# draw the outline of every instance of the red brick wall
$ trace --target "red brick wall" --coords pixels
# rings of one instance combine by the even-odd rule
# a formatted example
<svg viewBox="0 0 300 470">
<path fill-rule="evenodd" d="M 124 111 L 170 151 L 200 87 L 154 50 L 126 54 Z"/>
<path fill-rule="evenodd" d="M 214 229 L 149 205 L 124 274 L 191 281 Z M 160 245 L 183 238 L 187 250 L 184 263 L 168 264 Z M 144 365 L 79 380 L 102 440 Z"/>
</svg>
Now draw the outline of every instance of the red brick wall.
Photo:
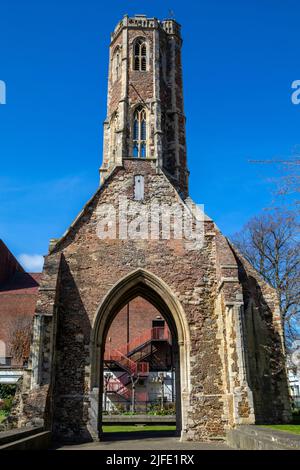
<svg viewBox="0 0 300 470">
<path fill-rule="evenodd" d="M 11 341 L 17 330 L 29 328 L 34 315 L 36 303 L 38 296 L 38 288 L 41 275 L 39 274 L 31 274 L 23 272 L 25 273 L 18 273 L 12 276 L 9 281 L 5 283 L 5 287 L 0 288 L 0 340 L 4 342 L 6 346 L 6 356 L 12 356 L 11 345 Z M 12 365 L 23 365 L 13 357 L 12 360 Z"/>
<path fill-rule="evenodd" d="M 141 297 L 137 297 L 129 303 L 129 342 L 136 338 L 148 329 L 152 328 L 152 321 L 155 320 L 157 316 L 161 316 L 160 312 L 146 300 Z M 110 342 L 111 348 L 117 349 L 127 343 L 127 306 L 125 306 L 117 315 L 113 321 L 108 332 L 106 340 L 106 348 Z"/>
</svg>

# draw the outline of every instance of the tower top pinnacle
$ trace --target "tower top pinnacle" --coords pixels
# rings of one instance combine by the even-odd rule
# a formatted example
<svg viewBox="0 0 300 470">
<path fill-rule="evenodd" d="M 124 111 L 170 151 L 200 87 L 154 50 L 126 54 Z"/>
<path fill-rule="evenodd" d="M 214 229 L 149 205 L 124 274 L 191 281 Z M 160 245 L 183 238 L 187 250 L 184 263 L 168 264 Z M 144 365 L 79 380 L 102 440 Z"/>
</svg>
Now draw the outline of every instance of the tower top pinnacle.
<svg viewBox="0 0 300 470">
<path fill-rule="evenodd" d="M 130 17 L 126 14 L 119 22 L 116 26 L 114 30 L 111 35 L 112 42 L 119 34 L 124 27 L 135 28 L 151 29 L 155 29 L 162 28 L 167 34 L 181 36 L 181 25 L 174 20 L 173 16 L 165 20 L 160 20 L 154 17 L 149 18 L 144 14 L 136 14 L 132 17 Z"/>
</svg>

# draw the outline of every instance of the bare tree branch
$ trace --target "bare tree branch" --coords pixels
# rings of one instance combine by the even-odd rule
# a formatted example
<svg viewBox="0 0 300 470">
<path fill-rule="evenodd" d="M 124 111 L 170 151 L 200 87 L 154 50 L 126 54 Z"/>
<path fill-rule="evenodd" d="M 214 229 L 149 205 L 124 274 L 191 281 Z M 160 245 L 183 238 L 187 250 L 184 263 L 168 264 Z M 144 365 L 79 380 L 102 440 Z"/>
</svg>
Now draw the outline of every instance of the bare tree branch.
<svg viewBox="0 0 300 470">
<path fill-rule="evenodd" d="M 287 346 L 299 335 L 299 327 L 298 329 L 300 310 L 300 251 L 299 224 L 296 213 L 276 209 L 251 219 L 241 232 L 236 234 L 233 238 L 234 242 L 245 257 L 256 269 L 268 283 L 274 287 L 277 291 L 284 328 Z"/>
<path fill-rule="evenodd" d="M 30 350 L 31 339 L 32 325 L 32 318 L 26 315 L 17 316 L 14 320 L 11 320 L 9 330 L 10 331 L 9 338 L 9 345 L 12 356 L 19 362 L 23 362 L 27 361 L 29 356 Z"/>
</svg>

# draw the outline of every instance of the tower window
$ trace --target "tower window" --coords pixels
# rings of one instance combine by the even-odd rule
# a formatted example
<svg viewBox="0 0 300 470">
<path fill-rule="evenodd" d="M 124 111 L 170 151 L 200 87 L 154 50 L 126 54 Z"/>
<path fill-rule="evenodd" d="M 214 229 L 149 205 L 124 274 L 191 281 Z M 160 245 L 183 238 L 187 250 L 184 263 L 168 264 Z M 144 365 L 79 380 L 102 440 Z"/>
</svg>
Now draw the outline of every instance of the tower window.
<svg viewBox="0 0 300 470">
<path fill-rule="evenodd" d="M 112 66 L 112 80 L 113 82 L 117 81 L 120 77 L 121 75 L 121 53 L 119 47 L 117 47 L 113 55 Z"/>
<path fill-rule="evenodd" d="M 134 70 L 139 71 L 146 71 L 147 69 L 147 46 L 146 42 L 142 39 L 137 39 L 134 45 L 134 62 L 133 67 L 134 65 Z"/>
<path fill-rule="evenodd" d="M 115 157 L 117 144 L 117 140 L 116 138 L 117 136 L 116 131 L 117 133 L 118 121 L 118 114 L 116 113 L 113 114 L 110 124 L 110 150 L 112 161 L 115 161 Z"/>
<path fill-rule="evenodd" d="M 135 110 L 133 118 L 133 156 L 137 158 L 146 158 L 147 154 L 147 129 L 146 112 L 144 106 L 138 106 Z"/>
</svg>

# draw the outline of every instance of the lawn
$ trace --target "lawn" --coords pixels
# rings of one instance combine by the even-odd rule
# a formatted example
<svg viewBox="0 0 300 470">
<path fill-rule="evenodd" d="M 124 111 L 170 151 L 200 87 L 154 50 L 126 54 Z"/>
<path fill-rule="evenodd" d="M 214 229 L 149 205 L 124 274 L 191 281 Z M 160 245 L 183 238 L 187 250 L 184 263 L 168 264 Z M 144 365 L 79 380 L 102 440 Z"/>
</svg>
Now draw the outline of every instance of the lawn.
<svg viewBox="0 0 300 470">
<path fill-rule="evenodd" d="M 103 432 L 106 433 L 132 432 L 151 431 L 175 431 L 177 426 L 173 425 L 103 425 Z"/>
<path fill-rule="evenodd" d="M 297 434 L 300 434 L 300 424 L 291 424 L 283 425 L 285 424 L 282 424 L 278 425 L 264 425 L 261 427 L 269 428 L 281 431 L 286 432 Z"/>
</svg>

